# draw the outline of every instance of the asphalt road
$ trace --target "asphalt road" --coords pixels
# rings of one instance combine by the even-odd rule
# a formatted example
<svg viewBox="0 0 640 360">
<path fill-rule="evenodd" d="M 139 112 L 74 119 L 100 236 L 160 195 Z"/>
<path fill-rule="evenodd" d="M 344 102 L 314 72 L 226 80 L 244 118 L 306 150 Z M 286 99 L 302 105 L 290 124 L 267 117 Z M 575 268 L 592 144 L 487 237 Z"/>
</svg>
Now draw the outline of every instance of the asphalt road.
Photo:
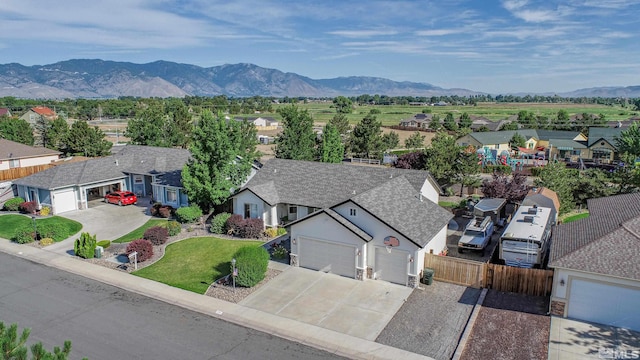
<svg viewBox="0 0 640 360">
<path fill-rule="evenodd" d="M 55 346 L 62 346 L 64 340 L 72 340 L 71 360 L 86 357 L 91 360 L 106 359 L 290 359 L 343 359 L 330 353 L 230 323 L 72 274 L 5 254 L 0 252 L 0 318 L 5 324 L 18 323 L 19 328 L 32 328 L 29 343 L 41 341 L 49 351 Z"/>
</svg>

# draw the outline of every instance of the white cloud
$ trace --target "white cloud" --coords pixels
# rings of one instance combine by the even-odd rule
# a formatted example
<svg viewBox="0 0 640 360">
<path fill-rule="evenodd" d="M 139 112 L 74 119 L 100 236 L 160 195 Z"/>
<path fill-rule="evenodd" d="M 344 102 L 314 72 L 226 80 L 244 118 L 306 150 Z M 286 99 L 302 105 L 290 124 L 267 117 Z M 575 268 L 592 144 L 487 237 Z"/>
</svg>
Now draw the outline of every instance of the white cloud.
<svg viewBox="0 0 640 360">
<path fill-rule="evenodd" d="M 328 32 L 329 34 L 351 38 L 365 38 L 377 36 L 389 36 L 398 34 L 398 32 L 394 30 L 338 30 L 336 31 L 332 31 Z"/>
<path fill-rule="evenodd" d="M 361 54 L 358 52 L 350 52 L 352 53 L 348 53 L 332 55 L 322 56 L 315 58 L 315 60 L 336 60 L 345 58 L 349 57 L 353 57 Z"/>
<path fill-rule="evenodd" d="M 447 35 L 458 34 L 464 32 L 464 30 L 460 29 L 435 29 L 431 30 L 419 30 L 414 33 L 418 36 L 443 36 Z"/>
</svg>

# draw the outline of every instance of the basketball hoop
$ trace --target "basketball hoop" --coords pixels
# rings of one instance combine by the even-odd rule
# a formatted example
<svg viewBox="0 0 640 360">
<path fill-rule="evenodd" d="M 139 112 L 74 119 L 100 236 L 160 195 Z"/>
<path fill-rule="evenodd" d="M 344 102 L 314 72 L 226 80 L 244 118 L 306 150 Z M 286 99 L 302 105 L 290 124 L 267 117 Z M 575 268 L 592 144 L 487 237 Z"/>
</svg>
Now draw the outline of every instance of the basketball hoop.
<svg viewBox="0 0 640 360">
<path fill-rule="evenodd" d="M 392 246 L 387 246 L 385 247 L 388 253 L 390 254 L 392 251 Z"/>
</svg>

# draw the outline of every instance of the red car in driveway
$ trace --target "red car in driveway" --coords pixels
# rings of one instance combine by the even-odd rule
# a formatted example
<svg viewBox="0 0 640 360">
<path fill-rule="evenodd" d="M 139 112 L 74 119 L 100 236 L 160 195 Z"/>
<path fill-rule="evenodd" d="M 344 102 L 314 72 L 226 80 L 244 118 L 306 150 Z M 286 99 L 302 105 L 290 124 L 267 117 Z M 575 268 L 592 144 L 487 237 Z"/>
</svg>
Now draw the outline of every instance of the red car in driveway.
<svg viewBox="0 0 640 360">
<path fill-rule="evenodd" d="M 117 204 L 121 206 L 126 205 L 137 204 L 137 197 L 134 193 L 127 191 L 115 191 L 117 192 L 112 192 L 105 195 L 104 201 L 110 203 Z"/>
</svg>

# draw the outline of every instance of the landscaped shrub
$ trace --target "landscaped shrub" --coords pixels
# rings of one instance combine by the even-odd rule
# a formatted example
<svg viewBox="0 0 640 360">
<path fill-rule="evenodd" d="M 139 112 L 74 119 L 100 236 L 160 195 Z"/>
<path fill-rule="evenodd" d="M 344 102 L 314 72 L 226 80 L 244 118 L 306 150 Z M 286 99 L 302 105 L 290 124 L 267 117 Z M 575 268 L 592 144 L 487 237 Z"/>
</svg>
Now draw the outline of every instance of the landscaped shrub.
<svg viewBox="0 0 640 360">
<path fill-rule="evenodd" d="M 277 259 L 283 259 L 289 255 L 289 252 L 283 245 L 279 244 L 274 244 L 272 248 L 272 256 Z"/>
<path fill-rule="evenodd" d="M 93 235 L 93 236 L 86 232 L 83 232 L 78 239 L 75 240 L 74 245 L 74 253 L 78 256 L 87 259 L 93 258 L 95 253 L 95 249 L 97 245 L 96 236 L 97 235 Z"/>
<path fill-rule="evenodd" d="M 3 208 L 7 211 L 18 211 L 19 209 L 19 205 L 25 202 L 24 198 L 19 197 L 15 197 L 17 198 L 13 198 L 6 201 Z"/>
<path fill-rule="evenodd" d="M 506 165 L 486 165 L 483 172 L 486 173 L 490 173 L 499 172 L 503 174 L 507 175 L 511 174 L 512 170 L 510 166 Z"/>
<path fill-rule="evenodd" d="M 67 235 L 67 230 L 65 226 L 57 223 L 46 223 L 44 224 L 37 224 L 37 231 L 39 239 L 46 238 L 52 238 L 56 241 L 62 241 Z"/>
<path fill-rule="evenodd" d="M 286 229 L 283 227 L 278 227 L 277 230 L 277 236 L 281 236 L 287 233 Z"/>
<path fill-rule="evenodd" d="M 187 207 L 181 207 L 175 211 L 176 221 L 183 223 L 193 223 L 197 221 L 203 215 L 201 210 L 199 206 L 195 205 L 192 205 Z"/>
<path fill-rule="evenodd" d="M 43 216 L 47 216 L 50 215 L 51 211 L 51 208 L 48 206 L 43 206 L 40 210 L 39 215 Z"/>
<path fill-rule="evenodd" d="M 225 225 L 227 221 L 231 216 L 231 214 L 224 212 L 219 214 L 215 215 L 211 222 L 210 231 L 211 232 L 215 234 L 222 234 L 226 232 Z"/>
<path fill-rule="evenodd" d="M 25 226 L 16 230 L 15 234 L 13 238 L 14 241 L 20 244 L 24 244 L 32 242 L 35 240 L 36 236 L 35 230 L 33 228 L 29 226 Z"/>
<path fill-rule="evenodd" d="M 543 167 L 534 167 L 530 169 L 532 177 L 533 176 L 540 176 L 540 173 L 543 169 Z"/>
<path fill-rule="evenodd" d="M 143 238 L 149 241 L 154 245 L 158 246 L 163 244 L 167 241 L 169 234 L 168 229 L 164 227 L 158 226 L 154 226 L 147 229 L 144 233 Z"/>
<path fill-rule="evenodd" d="M 52 244 L 55 243 L 54 239 L 50 238 L 44 238 L 39 241 L 39 242 L 41 246 L 47 246 Z"/>
<path fill-rule="evenodd" d="M 239 231 L 244 221 L 243 217 L 241 215 L 237 214 L 232 214 L 227 220 L 225 224 L 225 232 L 230 235 L 233 234 L 237 234 Z"/>
<path fill-rule="evenodd" d="M 111 242 L 110 240 L 101 240 L 96 243 L 97 246 L 101 246 L 104 249 L 110 248 Z"/>
<path fill-rule="evenodd" d="M 168 231 L 169 236 L 173 236 L 178 235 L 181 231 L 182 228 L 180 224 L 176 221 L 169 221 L 168 223 L 167 221 L 166 227 Z"/>
<path fill-rule="evenodd" d="M 243 221 L 240 226 L 239 231 L 237 235 L 243 238 L 259 238 L 262 234 L 264 230 L 264 224 L 262 219 L 256 218 L 248 218 Z"/>
<path fill-rule="evenodd" d="M 279 229 L 271 227 L 273 228 L 269 228 L 265 229 L 264 233 L 266 237 L 271 238 L 275 238 L 277 235 L 278 230 Z"/>
<path fill-rule="evenodd" d="M 155 202 L 150 209 L 150 215 L 153 216 L 159 216 L 158 211 L 159 213 L 159 210 L 162 206 L 162 204 L 158 202 Z"/>
<path fill-rule="evenodd" d="M 173 213 L 173 208 L 170 206 L 161 206 L 158 210 L 157 216 L 163 218 L 167 218 L 171 217 L 172 211 Z"/>
<path fill-rule="evenodd" d="M 267 250 L 260 246 L 248 246 L 239 249 L 234 256 L 236 260 L 236 268 L 239 270 L 236 278 L 236 284 L 245 287 L 250 287 L 254 286 L 264 279 L 265 277 L 270 256 Z"/>
<path fill-rule="evenodd" d="M 37 209 L 37 204 L 33 201 L 27 201 L 29 202 L 24 202 L 19 205 L 19 208 L 20 212 L 27 214 L 34 214 Z"/>
<path fill-rule="evenodd" d="M 126 254 L 129 255 L 134 252 L 137 252 L 137 262 L 143 262 L 149 259 L 153 256 L 153 246 L 151 242 L 147 240 L 143 239 L 139 239 L 131 242 L 127 245 L 126 250 Z"/>
</svg>

